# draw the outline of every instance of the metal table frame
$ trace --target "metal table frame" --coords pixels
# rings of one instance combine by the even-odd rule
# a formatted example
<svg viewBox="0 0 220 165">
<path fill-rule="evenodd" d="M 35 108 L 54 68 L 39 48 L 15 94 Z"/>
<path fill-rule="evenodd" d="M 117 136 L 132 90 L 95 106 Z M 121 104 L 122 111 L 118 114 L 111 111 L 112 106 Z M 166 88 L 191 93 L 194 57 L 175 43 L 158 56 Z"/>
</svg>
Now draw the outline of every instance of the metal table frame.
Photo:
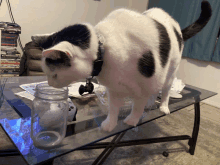
<svg viewBox="0 0 220 165">
<path fill-rule="evenodd" d="M 187 135 L 173 136 L 157 138 L 144 139 L 134 140 L 120 141 L 128 130 L 118 133 L 111 142 L 97 142 L 80 148 L 76 150 L 84 150 L 97 149 L 101 149 L 105 148 L 105 149 L 97 158 L 93 163 L 92 165 L 101 165 L 115 148 L 119 147 L 148 144 L 155 143 L 167 142 L 181 140 L 190 140 L 188 141 L 189 149 L 189 154 L 194 155 L 197 139 L 199 131 L 200 121 L 200 102 L 196 102 L 195 104 L 194 102 L 194 110 L 195 114 L 194 121 L 194 125 L 193 129 L 192 136 Z M 0 157 L 5 156 L 16 156 L 21 154 L 15 149 L 11 149 L 9 150 L 1 150 L 0 153 Z M 43 165 L 52 165 L 53 163 L 53 159 L 51 159 L 41 163 L 39 164 Z M 164 157 L 165 156 L 169 156 L 167 152 L 163 152 Z M 139 126 L 143 124 L 138 125 Z"/>
</svg>

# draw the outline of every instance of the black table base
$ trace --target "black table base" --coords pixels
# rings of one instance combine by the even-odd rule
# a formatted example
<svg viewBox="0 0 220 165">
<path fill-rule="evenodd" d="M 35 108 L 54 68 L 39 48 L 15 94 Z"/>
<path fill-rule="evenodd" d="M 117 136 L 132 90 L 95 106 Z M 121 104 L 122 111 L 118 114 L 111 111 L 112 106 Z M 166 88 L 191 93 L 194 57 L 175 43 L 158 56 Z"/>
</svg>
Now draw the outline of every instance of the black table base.
<svg viewBox="0 0 220 165">
<path fill-rule="evenodd" d="M 194 155 L 199 130 L 200 122 L 200 102 L 198 102 L 194 104 L 195 117 L 194 122 L 193 132 L 192 133 L 192 138 L 188 135 L 173 136 L 167 137 L 156 138 L 146 139 L 132 140 L 124 141 L 120 141 L 127 131 L 122 132 L 116 135 L 115 135 L 114 139 L 110 142 L 99 142 L 91 144 L 87 146 L 82 147 L 76 150 L 102 149 L 105 148 L 105 149 L 98 157 L 93 163 L 92 165 L 101 165 L 106 159 L 114 149 L 114 148 L 119 147 L 148 144 L 155 143 L 167 142 L 181 140 L 190 140 L 188 141 L 189 149 L 189 154 Z M 5 156 L 15 156 L 20 155 L 18 151 L 16 149 L 12 150 L 1 150 L 0 153 L 0 157 Z M 48 160 L 50 161 L 39 163 L 42 165 L 51 165 L 53 164 L 53 160 Z M 167 157 L 168 156 L 168 152 L 163 152 L 163 155 Z"/>
</svg>

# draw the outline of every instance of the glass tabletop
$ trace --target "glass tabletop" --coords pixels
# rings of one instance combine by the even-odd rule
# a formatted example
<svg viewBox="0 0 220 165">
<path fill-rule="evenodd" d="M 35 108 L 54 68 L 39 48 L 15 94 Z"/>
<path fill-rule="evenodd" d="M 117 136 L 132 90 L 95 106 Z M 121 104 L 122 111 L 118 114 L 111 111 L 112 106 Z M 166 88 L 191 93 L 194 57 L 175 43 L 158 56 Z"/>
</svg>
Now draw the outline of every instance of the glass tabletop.
<svg viewBox="0 0 220 165">
<path fill-rule="evenodd" d="M 100 103 L 98 99 L 94 93 L 88 97 L 76 98 L 71 98 L 73 102 L 76 106 L 78 110 L 76 117 L 76 121 L 68 122 L 66 136 L 59 146 L 57 148 L 48 150 L 39 149 L 34 146 L 31 137 L 30 139 L 31 121 L 31 117 L 20 118 L 20 116 L 7 104 L 6 100 L 0 111 L 0 122 L 3 129 L 15 146 L 16 146 L 23 157 L 28 164 L 37 164 L 45 161 L 51 159 L 61 156 L 85 146 L 105 139 L 115 135 L 119 133 L 134 128 L 131 126 L 129 126 L 123 123 L 123 119 L 127 116 L 119 117 L 118 126 L 111 132 L 105 132 L 100 129 L 100 126 L 103 120 L 104 121 L 106 117 L 106 113 L 100 108 Z M 196 103 L 213 96 L 217 94 L 217 93 L 195 87 L 187 84 L 181 93 L 184 96 L 180 99 L 170 99 L 169 106 L 171 114 L 172 113 L 190 105 Z M 10 89 L 13 93 L 24 91 L 18 85 L 29 83 L 39 82 L 47 80 L 45 76 L 31 76 L 29 77 L 20 77 L 10 78 L 10 81 L 6 84 L 5 88 Z M 140 120 L 138 126 L 149 122 L 161 117 L 166 116 L 158 110 L 160 109 L 154 109 L 146 112 L 147 115 Z M 31 108 L 32 101 L 18 96 L 14 96 L 22 100 L 25 104 Z"/>
</svg>

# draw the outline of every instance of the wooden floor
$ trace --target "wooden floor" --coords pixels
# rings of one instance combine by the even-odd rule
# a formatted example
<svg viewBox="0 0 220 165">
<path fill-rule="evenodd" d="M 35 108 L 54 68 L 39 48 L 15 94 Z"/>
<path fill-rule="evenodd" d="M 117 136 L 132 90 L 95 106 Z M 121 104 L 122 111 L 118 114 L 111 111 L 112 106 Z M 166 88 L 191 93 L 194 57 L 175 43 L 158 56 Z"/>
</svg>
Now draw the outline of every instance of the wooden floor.
<svg viewBox="0 0 220 165">
<path fill-rule="evenodd" d="M 103 165 L 220 165 L 220 109 L 201 102 L 201 121 L 199 134 L 195 154 L 193 156 L 188 153 L 188 148 L 187 141 L 168 142 L 166 143 L 150 144 L 137 146 L 116 148 L 110 155 Z M 131 130 L 126 133 L 122 140 L 127 140 L 158 137 L 181 135 L 191 135 L 194 121 L 194 107 L 191 106 L 184 109 L 140 127 L 138 131 Z M 104 149 L 98 149 L 100 150 L 77 151 L 55 159 L 54 165 L 90 165 Z M 0 165 L 21 165 L 25 164 L 20 156 L 13 157 L 0 157 Z M 0 149 L 13 148 L 11 143 L 1 129 L 0 132 L 0 142 L 1 146 Z M 162 156 L 162 151 L 169 151 L 169 157 Z M 104 141 L 110 141 L 110 139 Z"/>
</svg>

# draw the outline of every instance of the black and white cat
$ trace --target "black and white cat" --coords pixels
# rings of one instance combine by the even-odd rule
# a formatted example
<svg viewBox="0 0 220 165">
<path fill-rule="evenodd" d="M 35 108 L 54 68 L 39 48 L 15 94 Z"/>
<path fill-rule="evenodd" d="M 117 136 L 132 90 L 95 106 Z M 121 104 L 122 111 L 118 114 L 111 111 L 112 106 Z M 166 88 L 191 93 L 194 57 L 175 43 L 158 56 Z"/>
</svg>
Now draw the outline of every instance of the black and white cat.
<svg viewBox="0 0 220 165">
<path fill-rule="evenodd" d="M 57 32 L 45 35 L 36 35 L 32 36 L 32 40 L 40 45 L 43 49 L 42 68 L 47 76 L 49 85 L 58 88 L 69 85 L 71 82 L 91 76 L 94 71 L 95 59 L 103 60 L 101 71 L 97 76 L 98 81 L 107 88 L 110 108 L 106 119 L 101 126 L 104 131 L 112 131 L 117 124 L 119 109 L 123 104 L 123 98 L 129 96 L 133 98 L 133 108 L 131 112 L 124 121 L 129 125 L 136 126 L 144 110 L 146 103 L 154 102 L 154 100 L 149 101 L 149 98 L 154 98 L 159 91 L 162 90 L 162 96 L 160 110 L 166 114 L 170 113 L 168 106 L 170 89 L 180 63 L 184 45 L 184 41 L 190 38 L 202 30 L 209 20 L 212 13 L 211 7 L 208 1 L 203 1 L 201 7 L 201 14 L 198 20 L 189 26 L 182 30 L 177 22 L 167 13 L 159 8 L 152 8 L 141 14 L 137 12 L 126 9 L 118 9 L 112 12 L 94 27 L 87 23 L 75 24 L 67 27 Z M 104 53 L 100 50 L 104 49 Z"/>
</svg>

